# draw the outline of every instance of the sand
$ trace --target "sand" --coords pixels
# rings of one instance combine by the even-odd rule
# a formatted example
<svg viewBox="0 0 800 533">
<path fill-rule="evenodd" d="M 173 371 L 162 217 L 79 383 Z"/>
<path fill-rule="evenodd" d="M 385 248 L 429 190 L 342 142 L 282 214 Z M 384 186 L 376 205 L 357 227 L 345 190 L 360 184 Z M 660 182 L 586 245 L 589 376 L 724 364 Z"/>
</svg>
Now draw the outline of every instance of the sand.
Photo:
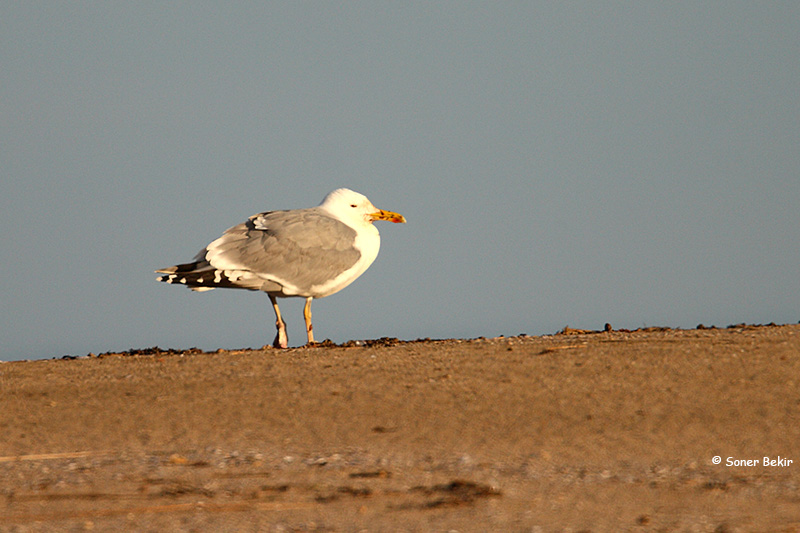
<svg viewBox="0 0 800 533">
<path fill-rule="evenodd" d="M 366 343 L 298 349 L 104 355 L 99 357 L 0 363 L 0 531 L 719 531 L 800 531 L 800 325 L 714 329 L 618 331 L 488 339 Z"/>
</svg>

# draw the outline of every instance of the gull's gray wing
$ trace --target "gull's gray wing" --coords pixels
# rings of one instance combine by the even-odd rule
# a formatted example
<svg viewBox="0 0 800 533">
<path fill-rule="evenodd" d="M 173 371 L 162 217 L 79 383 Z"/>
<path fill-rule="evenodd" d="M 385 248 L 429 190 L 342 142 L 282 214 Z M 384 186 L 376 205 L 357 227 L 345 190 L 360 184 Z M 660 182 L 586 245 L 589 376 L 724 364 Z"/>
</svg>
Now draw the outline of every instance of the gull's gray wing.
<svg viewBox="0 0 800 533">
<path fill-rule="evenodd" d="M 227 230 L 224 235 L 210 244 L 195 257 L 196 270 L 244 271 L 255 275 L 262 280 L 268 280 L 284 286 L 291 285 L 301 294 L 313 286 L 322 284 L 334 278 L 354 265 L 362 254 L 354 247 L 356 231 L 317 208 L 297 210 L 264 212 L 253 216 L 245 222 Z M 208 286 L 214 286 L 212 275 L 208 280 Z"/>
</svg>

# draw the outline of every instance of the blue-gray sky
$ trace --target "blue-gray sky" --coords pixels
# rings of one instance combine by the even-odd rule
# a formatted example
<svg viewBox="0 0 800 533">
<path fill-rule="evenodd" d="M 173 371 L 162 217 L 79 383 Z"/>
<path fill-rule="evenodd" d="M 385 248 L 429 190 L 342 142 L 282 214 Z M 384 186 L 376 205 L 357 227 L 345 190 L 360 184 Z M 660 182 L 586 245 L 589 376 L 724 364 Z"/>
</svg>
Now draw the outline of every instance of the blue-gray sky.
<svg viewBox="0 0 800 533">
<path fill-rule="evenodd" d="M 407 226 L 379 223 L 383 249 L 371 269 L 344 291 L 313 303 L 316 336 L 337 341 L 391 336 L 405 339 L 552 333 L 566 325 L 581 328 L 715 325 L 800 321 L 800 2 L 615 2 L 560 2 L 5 2 L 0 17 L 0 253 L 2 293 L 0 359 L 38 358 L 152 346 L 202 349 L 260 347 L 274 337 L 274 318 L 266 294 L 218 290 L 200 294 L 156 282 L 153 270 L 187 260 L 227 228 L 262 210 L 315 206 L 333 188 L 345 186 L 366 194 L 375 205 L 405 214 Z M 304 342 L 301 299 L 282 303 L 292 346 Z"/>
</svg>

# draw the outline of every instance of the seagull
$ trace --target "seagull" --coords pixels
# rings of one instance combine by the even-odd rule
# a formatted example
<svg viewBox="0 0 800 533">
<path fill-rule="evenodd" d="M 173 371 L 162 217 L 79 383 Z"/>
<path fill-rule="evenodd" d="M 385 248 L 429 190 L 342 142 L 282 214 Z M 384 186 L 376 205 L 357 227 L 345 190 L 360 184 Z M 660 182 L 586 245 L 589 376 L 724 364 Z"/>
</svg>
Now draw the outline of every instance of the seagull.
<svg viewBox="0 0 800 533">
<path fill-rule="evenodd" d="M 376 208 L 363 194 L 341 187 L 327 194 L 319 206 L 305 209 L 270 211 L 255 214 L 246 221 L 230 228 L 196 255 L 192 262 L 156 270 L 160 282 L 184 285 L 194 291 L 205 291 L 217 288 L 231 288 L 264 291 L 269 297 L 276 316 L 277 334 L 273 343 L 276 348 L 285 348 L 289 345 L 286 327 L 277 303 L 277 298 L 296 297 L 305 298 L 304 315 L 309 346 L 315 343 L 310 308 L 313 299 L 326 297 L 343 289 L 364 273 L 377 257 L 381 237 L 373 222 L 378 220 L 405 223 L 405 218 L 397 213 Z"/>
</svg>

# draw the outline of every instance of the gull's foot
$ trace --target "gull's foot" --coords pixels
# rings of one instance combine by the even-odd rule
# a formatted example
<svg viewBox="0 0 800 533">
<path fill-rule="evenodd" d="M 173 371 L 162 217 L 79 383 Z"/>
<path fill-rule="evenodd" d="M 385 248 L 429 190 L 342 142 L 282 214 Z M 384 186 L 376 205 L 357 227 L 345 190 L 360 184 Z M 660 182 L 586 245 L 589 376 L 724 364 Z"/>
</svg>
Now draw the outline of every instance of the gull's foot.
<svg viewBox="0 0 800 533">
<path fill-rule="evenodd" d="M 273 347 L 276 348 L 284 348 L 282 349 L 288 348 L 288 339 L 284 332 L 282 336 L 280 331 L 276 336 L 273 342 Z"/>
</svg>

